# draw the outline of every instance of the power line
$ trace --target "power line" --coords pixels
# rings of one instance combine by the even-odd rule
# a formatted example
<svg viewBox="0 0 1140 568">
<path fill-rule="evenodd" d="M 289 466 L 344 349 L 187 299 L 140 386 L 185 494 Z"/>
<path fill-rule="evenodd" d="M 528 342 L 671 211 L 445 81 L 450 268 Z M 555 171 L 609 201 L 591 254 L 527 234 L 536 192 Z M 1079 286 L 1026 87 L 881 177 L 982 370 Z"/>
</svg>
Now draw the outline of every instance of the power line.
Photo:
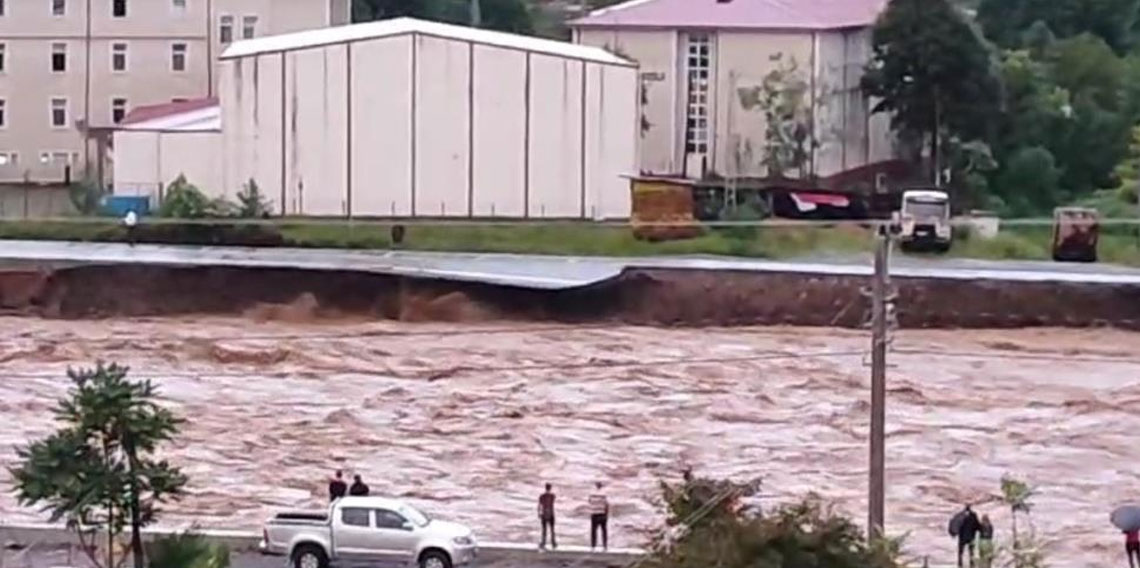
<svg viewBox="0 0 1140 568">
<path fill-rule="evenodd" d="M 1134 358 L 1104 356 L 1058 355 L 1023 353 L 997 353 L 977 351 L 947 351 L 923 349 L 894 348 L 890 352 L 902 355 L 918 355 L 942 357 L 992 359 L 1035 361 L 1054 361 L 1127 364 L 1140 365 L 1140 359 Z"/>
</svg>

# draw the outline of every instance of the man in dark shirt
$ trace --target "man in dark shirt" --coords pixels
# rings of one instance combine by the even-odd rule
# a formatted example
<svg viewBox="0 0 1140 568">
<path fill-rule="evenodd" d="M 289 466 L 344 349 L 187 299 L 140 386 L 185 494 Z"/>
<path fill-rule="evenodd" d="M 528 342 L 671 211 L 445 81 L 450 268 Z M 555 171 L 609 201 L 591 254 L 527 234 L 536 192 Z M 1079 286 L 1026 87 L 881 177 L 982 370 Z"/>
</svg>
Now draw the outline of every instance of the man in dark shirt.
<svg viewBox="0 0 1140 568">
<path fill-rule="evenodd" d="M 354 480 L 349 490 L 349 496 L 368 496 L 370 492 L 369 486 L 362 481 L 361 476 L 358 474 L 354 476 Z"/>
<path fill-rule="evenodd" d="M 975 539 L 981 527 L 981 524 L 975 512 L 972 511 L 971 507 L 967 504 L 962 512 L 962 523 L 958 530 L 958 566 L 963 567 L 963 554 L 967 549 L 969 552 L 969 563 L 972 568 L 975 562 Z"/>
<path fill-rule="evenodd" d="M 335 473 L 335 477 L 329 482 L 328 489 L 330 503 L 331 502 L 345 496 L 348 487 L 346 483 L 343 479 L 343 474 L 341 470 L 337 470 Z"/>
<path fill-rule="evenodd" d="M 545 549 L 548 529 L 552 548 L 556 549 L 557 545 L 555 533 L 555 495 L 552 490 L 552 485 L 548 482 L 545 486 L 545 491 L 538 499 L 538 514 L 541 525 L 541 536 L 540 549 Z"/>
</svg>

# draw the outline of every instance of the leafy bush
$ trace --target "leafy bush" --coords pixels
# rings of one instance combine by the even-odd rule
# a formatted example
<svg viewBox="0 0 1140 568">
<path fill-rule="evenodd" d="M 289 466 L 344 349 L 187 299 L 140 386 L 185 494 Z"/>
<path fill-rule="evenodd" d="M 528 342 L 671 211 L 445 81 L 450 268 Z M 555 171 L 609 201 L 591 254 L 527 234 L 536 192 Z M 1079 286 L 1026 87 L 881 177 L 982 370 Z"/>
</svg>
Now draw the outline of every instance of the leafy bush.
<svg viewBox="0 0 1140 568">
<path fill-rule="evenodd" d="M 215 209 L 210 199 L 205 196 L 197 187 L 187 181 L 184 175 L 180 175 L 167 187 L 159 212 L 161 216 L 165 217 L 189 219 L 198 219 L 211 216 Z"/>
<path fill-rule="evenodd" d="M 73 205 L 77 211 L 84 215 L 92 215 L 98 212 L 105 192 L 98 187 L 94 180 L 89 178 L 73 183 L 69 187 L 69 197 Z"/>
<path fill-rule="evenodd" d="M 230 557 L 229 550 L 223 546 L 210 544 L 203 536 L 191 533 L 184 533 L 154 541 L 147 546 L 148 565 L 152 568 L 228 568 L 230 564 Z"/>
<path fill-rule="evenodd" d="M 251 178 L 245 185 L 242 190 L 238 195 L 238 216 L 245 218 L 257 218 L 268 217 L 271 213 L 271 206 L 262 194 L 256 181 Z"/>
<path fill-rule="evenodd" d="M 667 531 L 655 540 L 645 564 L 651 568 L 799 568 L 810 566 L 842 568 L 899 568 L 899 540 L 868 541 L 856 524 L 837 513 L 816 496 L 810 496 L 801 502 L 780 508 L 768 516 L 745 506 L 746 501 L 758 492 L 760 484 L 737 484 L 732 482 L 690 478 L 678 485 L 661 484 L 668 513 Z"/>
<path fill-rule="evenodd" d="M 1028 215 L 1050 209 L 1059 202 L 1059 182 L 1061 173 L 1051 152 L 1045 148 L 1034 146 L 1020 149 L 1014 153 L 1006 167 L 998 177 L 995 188 L 1003 198 L 1007 209 L 1005 213 L 1015 215 Z"/>
</svg>

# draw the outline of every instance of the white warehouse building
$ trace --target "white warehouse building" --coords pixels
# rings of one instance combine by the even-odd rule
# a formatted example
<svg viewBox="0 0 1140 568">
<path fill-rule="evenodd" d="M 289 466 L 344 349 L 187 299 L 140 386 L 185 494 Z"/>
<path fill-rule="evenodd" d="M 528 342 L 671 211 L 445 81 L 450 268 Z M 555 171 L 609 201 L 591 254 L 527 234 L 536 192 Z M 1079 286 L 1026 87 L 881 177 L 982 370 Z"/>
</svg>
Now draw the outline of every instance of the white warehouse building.
<svg viewBox="0 0 1140 568">
<path fill-rule="evenodd" d="M 598 48 L 409 19 L 399 19 L 260 38 L 234 44 L 222 56 L 221 92 L 223 189 L 209 193 L 233 196 L 252 178 L 268 197 L 276 214 L 348 217 L 623 218 L 630 216 L 630 192 L 627 177 L 637 171 L 638 71 L 636 65 Z"/>
</svg>

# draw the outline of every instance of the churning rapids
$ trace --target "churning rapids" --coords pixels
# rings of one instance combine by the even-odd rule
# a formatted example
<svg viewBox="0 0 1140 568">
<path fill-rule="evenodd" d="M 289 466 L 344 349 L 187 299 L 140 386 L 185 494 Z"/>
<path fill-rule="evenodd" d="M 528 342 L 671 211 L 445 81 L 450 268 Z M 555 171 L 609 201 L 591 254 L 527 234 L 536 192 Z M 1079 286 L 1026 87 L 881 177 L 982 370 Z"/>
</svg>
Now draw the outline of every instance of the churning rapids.
<svg viewBox="0 0 1140 568">
<path fill-rule="evenodd" d="M 594 480 L 605 480 L 614 506 L 613 545 L 638 546 L 661 520 L 656 498 L 658 479 L 676 479 L 686 463 L 702 475 L 749 479 L 763 475 L 765 509 L 815 490 L 863 523 L 865 516 L 869 375 L 863 353 L 870 341 L 860 332 L 796 328 L 668 329 L 633 327 L 549 327 L 531 323 L 482 325 L 282 321 L 235 318 L 173 318 L 66 321 L 0 317 L 0 522 L 37 522 L 42 516 L 16 504 L 7 468 L 15 464 L 15 448 L 53 431 L 52 406 L 68 389 L 64 369 L 101 359 L 131 365 L 135 378 L 155 378 L 167 404 L 187 420 L 182 434 L 168 452 L 192 479 L 189 494 L 164 512 L 161 524 L 254 529 L 275 510 L 322 506 L 325 478 L 335 468 L 361 473 L 376 493 L 403 497 L 436 514 L 473 524 L 483 540 L 535 540 L 534 500 L 546 480 L 559 492 L 561 540 L 568 545 L 585 542 L 588 526 L 585 499 Z M 1092 566 L 1119 562 L 1124 540 L 1107 522 L 1112 507 L 1140 496 L 1140 443 L 1140 335 L 1112 330 L 1041 330 L 1008 331 L 904 331 L 894 339 L 888 398 L 888 531 L 909 534 L 907 550 L 941 564 L 953 558 L 945 521 L 966 500 L 994 518 L 1000 541 L 1008 542 L 1009 518 L 997 500 L 1001 475 L 1013 472 L 1039 487 L 1033 519 L 1057 566 Z"/>
</svg>

